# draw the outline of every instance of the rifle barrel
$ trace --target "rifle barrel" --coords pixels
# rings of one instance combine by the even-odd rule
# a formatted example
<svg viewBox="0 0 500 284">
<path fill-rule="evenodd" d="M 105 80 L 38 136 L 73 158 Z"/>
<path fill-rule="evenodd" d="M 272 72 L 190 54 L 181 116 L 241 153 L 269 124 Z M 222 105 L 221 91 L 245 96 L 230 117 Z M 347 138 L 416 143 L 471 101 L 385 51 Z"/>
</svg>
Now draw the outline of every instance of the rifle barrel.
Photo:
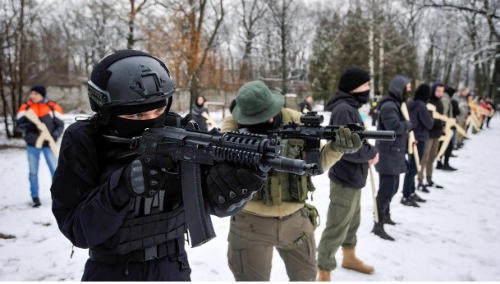
<svg viewBox="0 0 500 284">
<path fill-rule="evenodd" d="M 366 131 L 361 131 L 359 132 L 360 138 L 365 139 L 372 139 L 384 141 L 395 141 L 396 137 L 395 132 L 393 131 L 376 131 L 364 130 Z"/>
</svg>

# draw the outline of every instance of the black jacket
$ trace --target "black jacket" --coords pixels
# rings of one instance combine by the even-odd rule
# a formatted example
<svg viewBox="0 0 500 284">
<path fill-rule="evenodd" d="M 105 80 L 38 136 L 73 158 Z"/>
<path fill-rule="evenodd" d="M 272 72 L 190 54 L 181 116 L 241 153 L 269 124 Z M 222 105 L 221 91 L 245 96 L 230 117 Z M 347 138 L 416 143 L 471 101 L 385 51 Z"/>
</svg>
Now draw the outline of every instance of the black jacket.
<svg viewBox="0 0 500 284">
<path fill-rule="evenodd" d="M 195 104 L 193 107 L 192 114 L 192 118 L 198 125 L 201 131 L 207 132 L 208 130 L 208 126 L 206 120 L 202 115 L 203 112 L 209 113 L 207 108 L 203 106 L 201 106 L 201 107 Z"/>
<path fill-rule="evenodd" d="M 438 85 L 438 84 L 435 83 L 432 87 L 431 92 L 431 96 L 429 100 L 429 104 L 430 103 L 436 107 L 436 111 L 441 114 L 443 114 L 443 105 L 440 98 L 435 97 L 435 91 Z M 444 123 L 440 120 L 436 119 L 434 120 L 434 124 L 433 126 L 429 132 L 429 137 L 432 138 L 439 138 L 443 133 Z"/>
<path fill-rule="evenodd" d="M 99 248 L 106 247 L 109 240 L 115 235 L 127 216 L 128 206 L 117 206 L 116 200 L 127 200 L 128 191 L 120 181 L 123 168 L 137 156 L 133 155 L 115 162 L 107 156 L 111 153 L 122 154 L 128 152 L 127 147 L 115 144 L 111 145 L 102 139 L 102 132 L 96 123 L 87 120 L 77 122 L 69 126 L 64 134 L 60 150 L 60 156 L 51 188 L 52 200 L 52 210 L 61 231 L 75 246 L 82 248 Z M 180 179 L 167 178 L 168 189 L 165 197 L 164 208 L 176 208 L 182 201 Z M 168 121 L 175 120 L 180 116 L 169 114 L 167 118 L 167 125 L 176 125 Z M 202 172 L 202 176 L 207 176 L 206 172 Z"/>
<path fill-rule="evenodd" d="M 391 175 L 397 175 L 401 173 L 406 172 L 407 168 L 405 155 L 407 150 L 408 137 L 407 133 L 409 130 L 400 109 L 403 96 L 404 89 L 411 80 L 403 76 L 397 76 L 390 81 L 389 90 L 389 95 L 382 98 L 379 104 L 379 116 L 377 126 L 377 130 L 391 130 L 395 131 L 396 137 L 396 141 L 376 141 L 376 146 L 379 152 L 379 161 L 375 167 L 380 174 Z"/>
<path fill-rule="evenodd" d="M 377 152 L 375 148 L 365 141 L 358 152 L 351 154 L 344 154 L 341 160 L 331 167 L 329 171 L 329 176 L 332 181 L 349 187 L 358 188 L 363 188 L 365 185 L 368 172 L 368 164 L 367 162 L 375 156 Z M 344 125 L 350 123 L 363 123 L 358 110 L 360 106 L 359 102 L 351 95 L 341 91 L 338 91 L 329 101 L 325 109 L 332 112 L 330 121 L 330 125 Z"/>
<path fill-rule="evenodd" d="M 56 142 L 57 138 L 64 132 L 64 123 L 61 118 L 62 112 L 62 108 L 56 103 L 45 98 L 42 102 L 36 103 L 32 102 L 31 100 L 21 105 L 17 114 L 17 129 L 24 133 L 24 139 L 28 146 L 34 146 L 39 136 L 39 131 L 35 125 L 25 116 L 25 112 L 31 109 L 36 114 L 40 121 L 46 125 L 48 130 Z M 48 146 L 48 142 L 44 142 L 43 146 Z"/>
<path fill-rule="evenodd" d="M 434 123 L 434 118 L 433 120 L 431 113 L 427 109 L 426 104 L 424 101 L 417 99 L 411 99 L 408 103 L 408 109 L 410 116 L 410 121 L 412 122 L 416 140 L 424 142 L 428 139 L 429 135 L 429 130 L 433 127 Z"/>
<path fill-rule="evenodd" d="M 306 109 L 309 111 L 312 111 L 312 107 L 308 102 L 304 101 L 302 101 L 299 105 L 299 112 L 303 113 L 303 110 Z"/>
</svg>

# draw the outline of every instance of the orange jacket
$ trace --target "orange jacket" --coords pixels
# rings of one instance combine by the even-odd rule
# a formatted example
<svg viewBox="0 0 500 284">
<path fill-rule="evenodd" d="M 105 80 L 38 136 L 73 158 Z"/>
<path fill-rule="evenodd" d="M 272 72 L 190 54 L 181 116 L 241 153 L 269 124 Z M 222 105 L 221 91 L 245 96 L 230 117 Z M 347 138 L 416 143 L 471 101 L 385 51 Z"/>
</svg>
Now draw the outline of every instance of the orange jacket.
<svg viewBox="0 0 500 284">
<path fill-rule="evenodd" d="M 22 104 L 19 109 L 17 115 L 17 128 L 25 134 L 24 138 L 29 146 L 34 146 L 39 134 L 39 132 L 35 125 L 28 119 L 24 115 L 30 108 L 46 126 L 55 140 L 61 135 L 64 129 L 64 123 L 62 119 L 62 108 L 55 102 L 45 99 L 39 103 L 35 103 L 30 100 L 26 103 Z"/>
</svg>

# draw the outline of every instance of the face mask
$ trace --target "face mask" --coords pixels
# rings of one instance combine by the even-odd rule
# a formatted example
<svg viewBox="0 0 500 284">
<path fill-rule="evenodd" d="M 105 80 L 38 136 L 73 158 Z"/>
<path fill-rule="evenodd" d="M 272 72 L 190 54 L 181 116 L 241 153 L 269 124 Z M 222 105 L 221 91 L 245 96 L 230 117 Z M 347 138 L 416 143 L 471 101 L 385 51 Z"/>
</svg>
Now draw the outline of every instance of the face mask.
<svg viewBox="0 0 500 284">
<path fill-rule="evenodd" d="M 369 95 L 370 91 L 368 89 L 367 91 L 356 93 L 351 93 L 354 97 L 361 105 L 367 103 L 369 99 Z"/>
<path fill-rule="evenodd" d="M 411 96 L 411 92 L 408 92 L 406 89 L 406 87 L 403 91 L 403 102 L 409 101 L 408 100 Z"/>
<path fill-rule="evenodd" d="M 122 137 L 130 138 L 131 137 L 139 136 L 143 133 L 146 128 L 156 128 L 164 126 L 165 121 L 166 117 L 166 111 L 155 119 L 145 120 L 134 120 L 121 118 L 117 116 L 113 116 L 110 121 L 109 125 L 110 129 L 111 129 L 117 132 L 117 136 Z"/>
<path fill-rule="evenodd" d="M 249 132 L 257 134 L 268 134 L 268 131 L 278 129 L 281 124 L 281 113 L 274 117 L 274 119 L 272 123 L 266 122 L 268 121 L 258 124 L 254 125 L 240 126 L 243 128 L 247 128 Z"/>
</svg>

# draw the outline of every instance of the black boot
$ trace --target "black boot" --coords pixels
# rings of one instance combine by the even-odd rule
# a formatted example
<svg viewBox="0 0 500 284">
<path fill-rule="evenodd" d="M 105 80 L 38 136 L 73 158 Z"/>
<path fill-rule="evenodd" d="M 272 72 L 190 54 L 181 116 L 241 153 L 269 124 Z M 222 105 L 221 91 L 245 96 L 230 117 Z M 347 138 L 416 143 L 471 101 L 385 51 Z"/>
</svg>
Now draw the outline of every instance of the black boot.
<svg viewBox="0 0 500 284">
<path fill-rule="evenodd" d="M 373 228 L 372 231 L 373 233 L 383 239 L 391 241 L 394 241 L 394 238 L 387 234 L 384 229 L 383 224 L 379 222 L 380 223 L 375 223 Z"/>
<path fill-rule="evenodd" d="M 409 197 L 416 202 L 425 203 L 426 201 L 426 200 L 422 198 L 415 193 L 414 193 Z"/>
<path fill-rule="evenodd" d="M 37 197 L 33 198 L 32 208 L 33 206 L 33 208 L 37 208 L 42 205 L 41 204 L 41 203 L 39 198 Z"/>
<path fill-rule="evenodd" d="M 436 169 L 443 169 L 443 165 L 440 160 L 439 162 L 438 160 L 436 167 Z"/>
<path fill-rule="evenodd" d="M 420 207 L 413 199 L 409 197 L 407 198 L 403 197 L 401 200 L 401 203 L 406 206 L 415 207 Z"/>
<path fill-rule="evenodd" d="M 430 191 L 428 190 L 426 185 L 422 184 L 418 184 L 418 185 L 417 189 L 425 193 L 429 193 Z"/>
<path fill-rule="evenodd" d="M 434 187 L 438 189 L 444 189 L 444 187 L 435 183 L 432 181 L 431 181 L 425 186 L 428 187 Z"/>
<path fill-rule="evenodd" d="M 386 224 L 394 226 L 398 223 L 394 222 L 391 218 L 391 215 L 390 214 L 386 214 L 385 218 L 383 219 L 383 223 Z"/>
<path fill-rule="evenodd" d="M 456 171 L 457 169 L 452 167 L 448 164 L 445 164 L 442 169 L 446 171 Z"/>
</svg>

